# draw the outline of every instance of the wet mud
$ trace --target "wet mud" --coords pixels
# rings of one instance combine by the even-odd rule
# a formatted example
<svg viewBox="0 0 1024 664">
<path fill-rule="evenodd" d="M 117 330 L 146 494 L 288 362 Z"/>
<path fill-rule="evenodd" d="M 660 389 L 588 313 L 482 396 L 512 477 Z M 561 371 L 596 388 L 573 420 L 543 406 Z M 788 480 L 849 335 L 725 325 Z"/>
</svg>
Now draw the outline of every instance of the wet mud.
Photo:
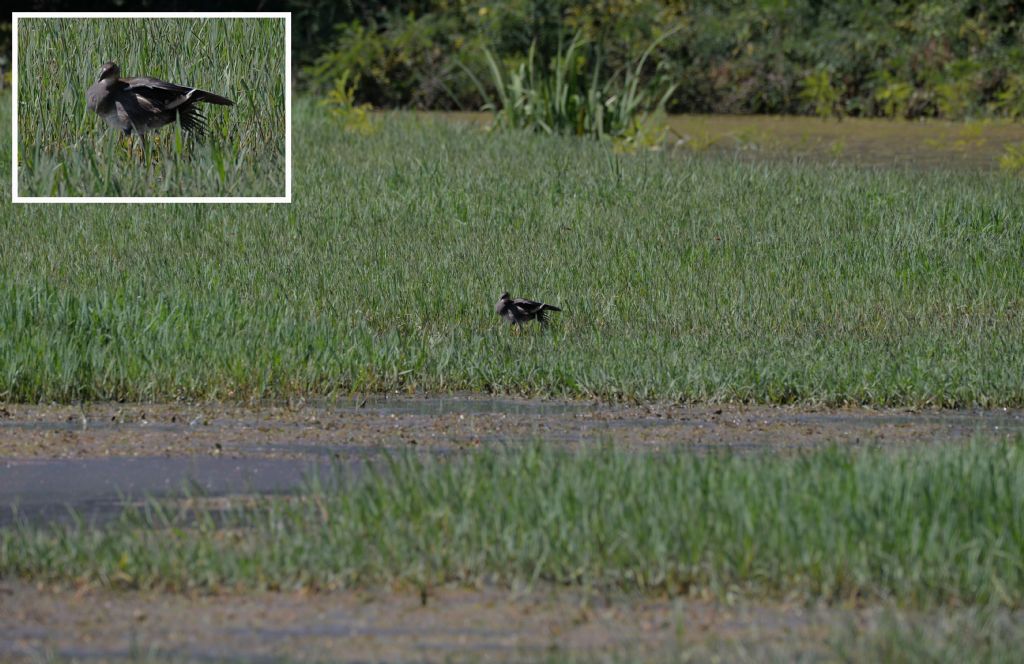
<svg viewBox="0 0 1024 664">
<path fill-rule="evenodd" d="M 75 591 L 35 588 L 19 582 L 0 582 L 0 659 L 36 661 L 54 657 L 95 661 L 134 661 L 148 657 L 190 661 L 247 661 L 436 662 L 560 661 L 559 654 L 580 658 L 618 653 L 629 661 L 667 659 L 681 651 L 710 652 L 731 641 L 751 652 L 817 652 L 827 631 L 840 620 L 865 618 L 845 609 L 815 609 L 787 603 L 753 603 L 733 607 L 708 599 L 665 599 L 623 596 L 590 595 L 571 589 L 539 589 L 512 591 L 495 589 L 437 588 L 424 599 L 419 594 L 398 588 L 318 594 L 262 593 L 193 597 L 111 592 L 79 588 Z"/>
<path fill-rule="evenodd" d="M 313 594 L 289 593 L 223 594 L 193 597 L 135 592 L 113 592 L 86 588 L 70 590 L 0 580 L 0 661 L 181 661 L 252 662 L 305 661 L 358 662 L 512 662 L 541 661 L 660 662 L 867 661 L 869 650 L 857 657 L 856 643 L 890 640 L 894 616 L 916 635 L 955 634 L 973 614 L 969 607 L 915 611 L 882 603 L 822 605 L 795 601 L 724 600 L 707 597 L 666 598 L 589 592 L 565 587 L 518 589 L 435 587 L 425 597 L 404 587 Z M 997 609 L 985 617 L 1012 631 L 1024 625 L 1024 612 Z"/>
<path fill-rule="evenodd" d="M 917 411 L 855 409 L 819 410 L 801 408 L 730 406 L 618 405 L 573 401 L 519 399 L 455 395 L 442 397 L 377 396 L 326 403 L 244 406 L 217 404 L 98 404 L 49 406 L 9 405 L 0 407 L 0 527 L 18 520 L 41 522 L 71 519 L 71 511 L 87 520 L 104 520 L 117 515 L 124 504 L 137 504 L 150 497 L 197 495 L 209 497 L 292 492 L 314 477 L 326 482 L 337 467 L 356 472 L 382 455 L 400 453 L 443 455 L 537 443 L 573 450 L 603 443 L 638 452 L 684 449 L 699 453 L 728 452 L 786 454 L 828 444 L 902 446 L 966 441 L 979 434 L 993 439 L 1024 435 L 1024 411 Z"/>
<path fill-rule="evenodd" d="M 331 402 L 251 405 L 171 404 L 0 405 L 0 528 L 17 518 L 39 523 L 66 520 L 71 508 L 88 521 L 119 515 L 124 503 L 186 492 L 213 510 L 255 494 L 286 493 L 340 465 L 355 473 L 384 454 L 409 451 L 426 455 L 448 455 L 541 442 L 571 451 L 587 445 L 609 444 L 637 453 L 684 449 L 702 455 L 724 449 L 743 454 L 790 454 L 823 445 L 880 445 L 895 449 L 907 446 L 965 442 L 979 435 L 993 440 L 1024 435 L 1024 411 L 926 411 L 727 406 L 627 405 L 454 395 L 442 397 L 379 396 Z M 707 598 L 603 597 L 564 587 L 513 589 L 452 587 L 431 589 L 425 596 L 407 587 L 324 593 L 230 593 L 199 597 L 31 585 L 9 577 L 0 579 L 0 661 L 358 661 L 419 662 L 577 660 L 619 653 L 619 661 L 677 661 L 681 652 L 694 661 L 829 660 L 831 636 L 839 624 L 872 630 L 879 607 L 809 607 L 798 602 L 727 603 Z"/>
<path fill-rule="evenodd" d="M 568 447 L 604 442 L 638 451 L 680 446 L 697 450 L 782 451 L 831 444 L 906 444 L 962 441 L 979 434 L 997 438 L 1024 433 L 1024 410 L 928 411 L 747 406 L 615 405 L 588 402 L 457 395 L 443 397 L 379 396 L 324 403 L 246 406 L 215 404 L 99 404 L 46 406 L 9 404 L 0 408 L 0 459 L 54 459 L 116 457 L 183 457 L 202 456 L 281 459 L 341 458 L 373 451 L 419 448 L 456 451 L 484 446 L 516 445 L 536 441 Z"/>
</svg>

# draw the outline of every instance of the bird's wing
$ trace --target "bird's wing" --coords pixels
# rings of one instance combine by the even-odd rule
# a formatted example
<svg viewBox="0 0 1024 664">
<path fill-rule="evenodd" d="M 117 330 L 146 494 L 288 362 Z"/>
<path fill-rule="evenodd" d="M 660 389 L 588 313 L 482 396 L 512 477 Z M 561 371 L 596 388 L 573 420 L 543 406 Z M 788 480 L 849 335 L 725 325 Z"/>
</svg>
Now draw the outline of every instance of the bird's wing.
<svg viewBox="0 0 1024 664">
<path fill-rule="evenodd" d="M 234 101 L 204 90 L 175 84 L 151 77 L 136 77 L 124 79 L 127 84 L 126 90 L 134 92 L 140 96 L 144 96 L 159 102 L 168 110 L 172 110 L 189 100 L 206 102 L 223 105 L 233 105 Z"/>
<path fill-rule="evenodd" d="M 123 79 L 127 85 L 125 89 L 140 94 L 144 94 L 161 99 L 173 99 L 179 96 L 186 95 L 194 89 L 192 88 L 178 85 L 154 78 L 148 77 L 135 77 L 131 78 Z"/>
<path fill-rule="evenodd" d="M 135 100 L 139 107 L 146 111 L 146 112 L 155 114 L 159 113 L 163 110 L 158 103 L 155 103 L 153 99 L 148 96 L 141 94 L 135 94 Z"/>
<path fill-rule="evenodd" d="M 224 97 L 205 90 L 198 89 L 194 89 L 195 91 L 193 98 L 198 99 L 196 100 L 221 105 L 228 105 L 226 106 L 234 105 L 233 101 Z"/>
<path fill-rule="evenodd" d="M 533 314 L 544 307 L 544 303 L 522 298 L 517 298 L 511 302 L 516 308 L 527 314 Z"/>
</svg>

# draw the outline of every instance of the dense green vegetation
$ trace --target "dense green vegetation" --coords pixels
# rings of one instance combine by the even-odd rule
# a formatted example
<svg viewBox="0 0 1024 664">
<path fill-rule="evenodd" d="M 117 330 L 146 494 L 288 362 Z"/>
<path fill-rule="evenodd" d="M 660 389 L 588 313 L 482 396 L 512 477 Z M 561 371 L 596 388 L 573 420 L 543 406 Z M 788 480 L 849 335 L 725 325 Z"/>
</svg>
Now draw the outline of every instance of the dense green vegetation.
<svg viewBox="0 0 1024 664">
<path fill-rule="evenodd" d="M 19 32 L 19 66 L 23 84 L 19 88 L 19 193 L 24 196 L 285 196 L 285 78 L 284 21 L 279 19 L 156 19 L 34 19 L 23 19 Z M 236 102 L 232 107 L 203 106 L 210 132 L 202 143 L 182 133 L 177 124 L 147 134 L 146 152 L 138 139 L 128 140 L 86 109 L 85 90 L 95 81 L 101 65 L 113 57 L 121 67 L 123 76 L 151 76 L 220 93 Z M 189 51 L 189 58 L 178 57 L 182 50 Z"/>
<path fill-rule="evenodd" d="M 952 610 L 947 612 L 921 613 L 886 610 L 877 624 L 865 626 L 861 621 L 852 620 L 845 626 L 833 631 L 830 641 L 837 662 L 888 662 L 904 664 L 982 662 L 988 664 L 1014 664 L 1024 649 L 1024 636 L 1019 625 L 1019 618 L 1012 612 L 997 612 L 986 609 Z M 780 647 L 779 657 L 739 657 L 750 661 L 796 661 L 789 653 L 794 648 Z"/>
<path fill-rule="evenodd" d="M 585 59 L 579 56 L 588 43 L 578 35 L 564 48 L 560 48 L 550 63 L 537 62 L 536 48 L 531 48 L 526 62 L 513 69 L 503 69 L 490 52 L 486 53 L 497 98 L 484 107 L 495 111 L 494 129 L 511 130 L 527 129 L 550 134 L 584 135 L 599 139 L 612 139 L 618 148 L 661 147 L 668 130 L 649 118 L 652 111 L 663 116 L 665 102 L 675 87 L 671 86 L 657 96 L 640 85 L 644 66 L 656 43 L 651 45 L 619 80 L 604 80 L 599 64 L 587 71 Z"/>
<path fill-rule="evenodd" d="M 295 201 L 291 206 L 8 206 L 0 227 L 0 400 L 91 399 L 246 398 L 336 394 L 357 390 L 469 390 L 618 398 L 966 406 L 1024 405 L 1024 240 L 1023 181 L 997 174 L 889 171 L 779 163 L 752 164 L 663 153 L 616 156 L 606 144 L 518 133 L 500 134 L 397 115 L 371 125 L 372 135 L 344 132 L 312 103 L 296 104 Z M 492 309 L 505 289 L 560 304 L 566 309 L 546 332 L 511 335 Z"/>
<path fill-rule="evenodd" d="M 799 0 L 726 2 L 542 0 L 452 2 L 419 0 L 392 3 L 372 16 L 359 15 L 339 25 L 335 39 L 306 71 L 308 83 L 322 87 L 346 71 L 361 78 L 361 99 L 378 105 L 459 108 L 478 108 L 483 102 L 469 72 L 486 77 L 485 47 L 511 63 L 522 62 L 535 43 L 545 63 L 577 33 L 589 40 L 586 70 L 598 62 L 607 77 L 627 69 L 647 46 L 670 31 L 677 31 L 659 45 L 645 72 L 653 89 L 676 86 L 667 108 L 679 112 L 776 113 L 815 113 L 823 115 L 961 117 L 993 114 L 1014 117 L 1024 116 L 1024 4 L 1015 1 L 881 2 Z"/>
<path fill-rule="evenodd" d="M 545 63 L 577 33 L 589 40 L 588 67 L 600 62 L 606 78 L 627 68 L 651 42 L 671 30 L 680 30 L 659 47 L 644 73 L 653 90 L 677 85 L 668 107 L 673 112 L 802 113 L 954 118 L 983 115 L 1022 117 L 1024 108 L 1024 5 L 1019 0 L 926 2 L 886 0 L 876 2 L 799 0 L 774 1 L 588 0 L 390 0 L 378 2 L 281 1 L 265 3 L 260 9 L 293 11 L 293 57 L 301 68 L 300 85 L 317 90 L 329 89 L 343 75 L 359 79 L 359 101 L 386 107 L 449 108 L 477 109 L 486 101 L 472 77 L 487 80 L 486 48 L 513 67 L 524 61 L 533 43 Z M 140 10 L 179 11 L 196 9 L 177 0 L 143 0 L 132 7 Z M 205 7 L 209 10 L 252 10 L 250 5 L 222 0 Z M 93 9 L 123 10 L 117 2 L 98 2 Z M 71 2 L 44 2 L 40 9 L 58 10 Z M 0 46 L 6 51 L 7 34 L 0 29 Z"/>
<path fill-rule="evenodd" d="M 334 482 L 316 482 L 297 496 L 244 500 L 219 516 L 151 505 L 107 526 L 24 526 L 0 531 L 0 576 L 113 587 L 190 591 L 356 587 L 394 582 L 420 589 L 443 583 L 551 584 L 685 594 L 703 591 L 832 600 L 888 598 L 907 605 L 975 604 L 1020 607 L 1024 595 L 1024 440 L 898 451 L 825 449 L 796 456 L 696 456 L 689 452 L 637 455 L 607 447 L 567 454 L 542 444 L 515 451 L 481 451 L 448 460 L 402 454 L 359 475 L 339 474 Z"/>
</svg>

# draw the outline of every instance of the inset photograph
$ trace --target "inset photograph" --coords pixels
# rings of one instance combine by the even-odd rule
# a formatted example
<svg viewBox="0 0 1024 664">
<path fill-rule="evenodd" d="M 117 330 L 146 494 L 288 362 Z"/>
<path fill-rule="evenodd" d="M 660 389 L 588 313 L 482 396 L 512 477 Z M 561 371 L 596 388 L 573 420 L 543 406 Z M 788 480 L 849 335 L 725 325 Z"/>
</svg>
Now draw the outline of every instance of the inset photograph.
<svg viewBox="0 0 1024 664">
<path fill-rule="evenodd" d="M 14 143 L 13 202 L 290 202 L 290 16 L 285 13 L 238 14 L 14 14 Z"/>
</svg>

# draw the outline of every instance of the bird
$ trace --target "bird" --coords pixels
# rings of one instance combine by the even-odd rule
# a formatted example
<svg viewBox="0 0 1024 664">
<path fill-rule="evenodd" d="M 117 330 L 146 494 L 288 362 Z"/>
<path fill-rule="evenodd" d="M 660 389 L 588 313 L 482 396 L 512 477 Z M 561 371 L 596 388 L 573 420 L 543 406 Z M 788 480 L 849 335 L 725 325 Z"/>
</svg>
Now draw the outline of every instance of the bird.
<svg viewBox="0 0 1024 664">
<path fill-rule="evenodd" d="M 107 62 L 101 68 L 97 80 L 86 92 L 87 108 L 100 116 L 113 128 L 123 131 L 127 137 L 134 133 L 142 137 L 146 132 L 157 129 L 178 120 L 184 130 L 199 137 L 206 134 L 206 121 L 196 103 L 205 102 L 220 105 L 230 106 L 235 103 L 227 98 L 201 89 L 175 84 L 151 77 L 120 78 L 120 68 L 115 62 Z"/>
<path fill-rule="evenodd" d="M 508 292 L 504 292 L 496 304 L 495 309 L 497 314 L 504 318 L 506 322 L 517 327 L 521 328 L 522 324 L 531 320 L 536 320 L 543 326 L 547 321 L 547 311 L 562 312 L 560 307 L 540 302 L 521 298 L 512 299 Z"/>
</svg>

